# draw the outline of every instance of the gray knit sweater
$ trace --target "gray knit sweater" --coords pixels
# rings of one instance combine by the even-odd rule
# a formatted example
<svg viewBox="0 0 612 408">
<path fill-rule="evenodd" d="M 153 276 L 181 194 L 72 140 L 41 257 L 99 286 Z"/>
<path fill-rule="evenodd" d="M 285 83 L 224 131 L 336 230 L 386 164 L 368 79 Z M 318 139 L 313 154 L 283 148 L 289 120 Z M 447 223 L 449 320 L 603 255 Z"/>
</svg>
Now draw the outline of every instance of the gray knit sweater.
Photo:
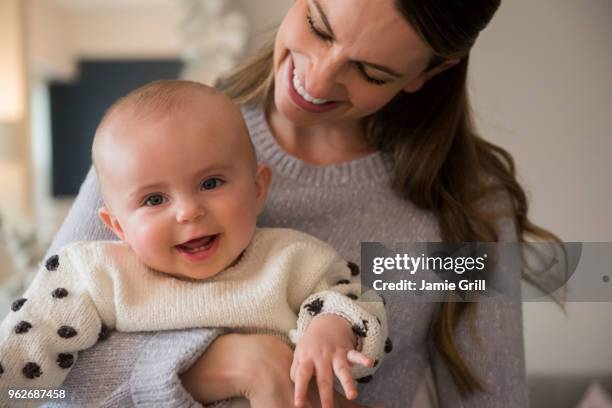
<svg viewBox="0 0 612 408">
<path fill-rule="evenodd" d="M 312 166 L 288 155 L 276 142 L 269 129 L 262 109 L 244 109 L 243 113 L 256 148 L 259 161 L 272 167 L 273 179 L 266 209 L 259 219 L 259 226 L 294 228 L 311 234 L 331 244 L 345 259 L 359 263 L 360 241 L 412 242 L 440 240 L 437 222 L 432 215 L 397 197 L 391 190 L 388 162 L 383 154 L 375 153 L 357 160 L 330 166 Z M 430 330 L 440 308 L 439 303 L 405 302 L 393 297 L 387 304 L 392 351 L 371 382 L 360 385 L 360 402 L 364 404 L 381 404 L 388 408 L 410 406 L 429 365 L 432 371 L 441 407 L 527 407 L 527 393 L 522 328 L 521 302 L 487 302 L 477 308 L 476 331 L 481 340 L 476 343 L 468 331 L 465 322 L 460 323 L 456 336 L 460 348 L 471 369 L 486 383 L 488 391 L 467 399 L 462 399 L 440 355 L 432 343 Z M 143 406 L 178 407 L 198 406 L 181 386 L 178 375 L 198 357 L 218 334 L 218 330 L 195 329 L 174 332 L 131 334 L 114 332 L 108 340 L 81 354 L 65 385 L 72 403 L 78 406 Z M 101 203 L 98 185 L 94 173 L 90 171 L 68 216 L 53 242 L 50 253 L 72 241 L 110 239 L 111 235 L 98 220 L 97 209 Z M 503 241 L 516 241 L 515 230 L 510 220 L 500 220 L 498 233 Z M 521 274 L 516 271 L 506 278 L 518 284 Z"/>
</svg>

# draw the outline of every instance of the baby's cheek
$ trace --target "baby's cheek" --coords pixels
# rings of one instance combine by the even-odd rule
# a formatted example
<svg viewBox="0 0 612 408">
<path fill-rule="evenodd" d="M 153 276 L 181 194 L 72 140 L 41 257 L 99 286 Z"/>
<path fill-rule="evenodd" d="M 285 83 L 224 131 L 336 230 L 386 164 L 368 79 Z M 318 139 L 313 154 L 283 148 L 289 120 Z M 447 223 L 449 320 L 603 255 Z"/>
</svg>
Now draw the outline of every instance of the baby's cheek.
<svg viewBox="0 0 612 408">
<path fill-rule="evenodd" d="M 230 205 L 226 206 L 224 217 L 227 221 L 232 232 L 240 242 L 240 245 L 246 247 L 251 238 L 250 236 L 254 230 L 256 224 L 255 203 L 248 203 L 244 199 L 240 200 L 237 200 Z"/>
<path fill-rule="evenodd" d="M 129 243 L 134 251 L 146 262 L 152 264 L 157 264 L 167 252 L 168 248 L 172 246 L 171 240 L 173 235 L 171 230 L 165 227 L 162 223 L 148 222 L 137 223 L 134 229 L 132 238 Z"/>
</svg>

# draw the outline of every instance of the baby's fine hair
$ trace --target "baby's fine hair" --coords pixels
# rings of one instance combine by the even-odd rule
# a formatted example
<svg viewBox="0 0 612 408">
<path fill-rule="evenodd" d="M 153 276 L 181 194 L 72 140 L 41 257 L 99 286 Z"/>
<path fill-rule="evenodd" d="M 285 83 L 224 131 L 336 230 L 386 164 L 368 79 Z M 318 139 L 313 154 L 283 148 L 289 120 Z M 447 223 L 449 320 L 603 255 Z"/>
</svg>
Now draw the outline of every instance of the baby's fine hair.
<svg viewBox="0 0 612 408">
<path fill-rule="evenodd" d="M 201 83 L 185 80 L 157 80 L 136 89 L 115 101 L 106 111 L 96 130 L 92 147 L 92 161 L 96 170 L 96 146 L 101 133 L 112 122 L 125 115 L 131 120 L 147 120 L 157 115 L 165 116 L 189 106 L 198 98 L 219 98 L 227 100 L 228 104 L 233 104 L 230 99 L 221 92 L 211 87 Z"/>
<path fill-rule="evenodd" d="M 194 98 L 200 96 L 221 96 L 223 94 L 213 88 L 198 82 L 183 80 L 158 80 L 147 84 L 130 92 L 126 95 L 120 98 L 107 110 L 100 123 L 98 129 L 102 128 L 119 112 L 130 110 L 130 115 L 137 118 L 148 117 L 149 115 L 161 113 L 167 114 L 182 108 L 191 103 Z"/>
</svg>

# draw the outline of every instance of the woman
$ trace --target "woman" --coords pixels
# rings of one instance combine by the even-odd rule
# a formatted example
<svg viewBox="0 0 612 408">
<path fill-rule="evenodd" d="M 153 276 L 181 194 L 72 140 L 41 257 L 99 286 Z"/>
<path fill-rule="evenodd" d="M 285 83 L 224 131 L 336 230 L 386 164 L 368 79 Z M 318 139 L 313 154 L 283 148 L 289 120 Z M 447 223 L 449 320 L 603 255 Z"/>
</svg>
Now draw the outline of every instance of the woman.
<svg viewBox="0 0 612 408">
<path fill-rule="evenodd" d="M 411 0 L 296 0 L 281 24 L 273 44 L 222 82 L 221 88 L 241 104 L 260 160 L 271 166 L 274 175 L 270 199 L 259 225 L 290 227 L 306 231 L 332 244 L 347 259 L 358 263 L 360 241 L 517 241 L 528 233 L 552 237 L 528 222 L 526 196 L 516 180 L 510 155 L 478 137 L 472 124 L 466 89 L 466 80 L 470 49 L 499 6 L 499 0 L 480 0 L 471 2 Z M 520 302 L 458 303 L 410 303 L 392 300 L 387 304 L 392 342 L 387 345 L 390 354 L 370 383 L 360 385 L 360 404 L 405 407 L 414 404 L 481 407 L 527 405 Z M 247 395 L 255 406 L 286 407 L 293 403 L 292 385 L 288 375 L 292 352 L 279 341 L 267 336 L 222 335 L 207 349 L 219 331 L 194 330 L 179 332 L 130 335 L 117 333 L 82 356 L 65 385 L 81 404 L 189 406 L 194 400 L 210 401 L 230 395 Z M 110 238 L 94 216 L 99 202 L 98 184 L 90 171 L 73 208 L 51 249 L 78 239 Z M 506 278 L 518 284 L 521 274 L 517 271 Z M 332 395 L 321 395 L 327 406 Z"/>
</svg>

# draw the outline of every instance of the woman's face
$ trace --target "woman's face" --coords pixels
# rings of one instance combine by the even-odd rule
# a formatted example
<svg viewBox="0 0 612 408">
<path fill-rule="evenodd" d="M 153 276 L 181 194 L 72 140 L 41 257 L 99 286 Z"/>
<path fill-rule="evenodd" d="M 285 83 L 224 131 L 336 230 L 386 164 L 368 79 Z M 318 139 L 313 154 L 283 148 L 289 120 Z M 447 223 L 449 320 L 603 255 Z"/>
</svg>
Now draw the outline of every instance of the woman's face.
<svg viewBox="0 0 612 408">
<path fill-rule="evenodd" d="M 425 71 L 433 52 L 396 9 L 393 0 L 296 0 L 281 24 L 276 38 L 274 56 L 275 92 L 274 99 L 276 107 L 281 114 L 296 125 L 310 125 L 328 123 L 352 122 L 372 114 L 384 106 L 399 92 L 416 92 L 431 75 Z"/>
</svg>

